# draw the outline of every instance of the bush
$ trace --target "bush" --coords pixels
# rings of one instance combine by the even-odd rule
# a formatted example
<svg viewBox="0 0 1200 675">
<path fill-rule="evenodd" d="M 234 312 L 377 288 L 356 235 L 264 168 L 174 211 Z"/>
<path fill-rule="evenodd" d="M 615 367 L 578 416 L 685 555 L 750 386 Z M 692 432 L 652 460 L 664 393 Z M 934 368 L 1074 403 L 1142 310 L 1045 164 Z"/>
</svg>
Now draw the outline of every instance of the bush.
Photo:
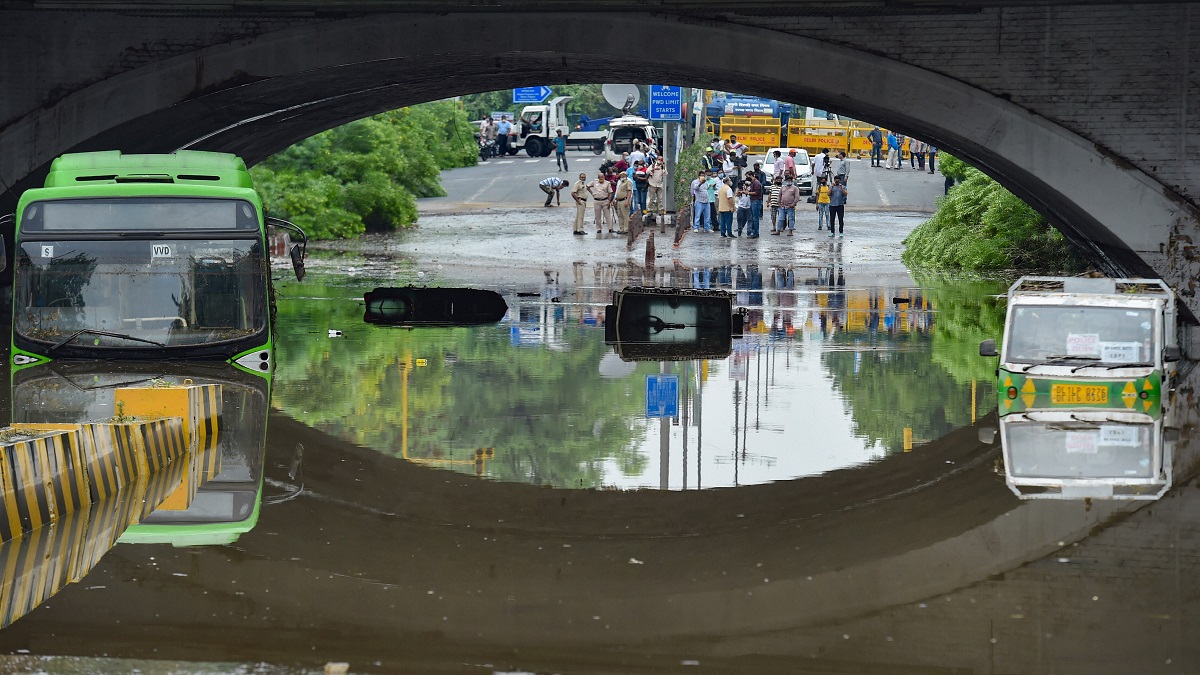
<svg viewBox="0 0 1200 675">
<path fill-rule="evenodd" d="M 932 218 L 916 228 L 904 241 L 906 249 L 901 259 L 910 267 L 978 272 L 1016 270 L 1044 273 L 1076 273 L 1087 267 L 1068 241 L 1037 212 L 986 175 L 943 152 L 942 172 L 960 180 L 938 203 L 938 209 Z"/>
<path fill-rule="evenodd" d="M 384 113 L 317 134 L 270 157 L 251 171 L 269 214 L 293 221 L 313 239 L 353 238 L 366 231 L 387 231 L 411 226 L 417 219 L 416 198 L 445 195 L 440 183 L 441 169 L 473 165 L 477 157 L 473 133 L 460 106 L 454 101 L 438 101 Z"/>
</svg>

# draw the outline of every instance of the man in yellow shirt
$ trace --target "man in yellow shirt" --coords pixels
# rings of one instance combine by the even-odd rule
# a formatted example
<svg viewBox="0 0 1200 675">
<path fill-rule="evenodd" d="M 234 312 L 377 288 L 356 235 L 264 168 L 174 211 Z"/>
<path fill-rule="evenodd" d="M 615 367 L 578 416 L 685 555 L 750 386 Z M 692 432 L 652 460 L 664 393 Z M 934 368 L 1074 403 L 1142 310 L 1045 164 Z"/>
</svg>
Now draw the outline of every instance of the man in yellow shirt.
<svg viewBox="0 0 1200 675">
<path fill-rule="evenodd" d="M 817 231 L 821 231 L 824 225 L 828 225 L 832 232 L 832 224 L 829 220 L 830 214 L 830 189 L 824 177 L 819 179 L 816 202 L 818 219 Z"/>
</svg>

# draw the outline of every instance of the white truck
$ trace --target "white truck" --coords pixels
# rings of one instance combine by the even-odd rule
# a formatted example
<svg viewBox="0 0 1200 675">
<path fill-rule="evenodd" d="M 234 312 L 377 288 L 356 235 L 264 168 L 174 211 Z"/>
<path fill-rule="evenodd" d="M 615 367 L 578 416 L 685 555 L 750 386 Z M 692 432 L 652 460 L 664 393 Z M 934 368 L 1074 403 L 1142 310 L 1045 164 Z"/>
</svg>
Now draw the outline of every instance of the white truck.
<svg viewBox="0 0 1200 675">
<path fill-rule="evenodd" d="M 608 136 L 608 131 L 572 132 L 566 110 L 567 103 L 574 99 L 570 96 L 559 96 L 550 100 L 548 104 L 531 105 L 525 106 L 513 124 L 514 137 L 510 138 L 508 153 L 514 155 L 523 148 L 529 157 L 546 157 L 554 152 L 554 140 L 560 130 L 566 138 L 568 146 L 583 149 L 591 149 L 599 155 Z"/>
<path fill-rule="evenodd" d="M 635 142 L 656 143 L 656 132 L 652 124 L 644 117 L 628 114 L 610 119 L 607 130 L 593 131 L 572 131 L 566 111 L 567 103 L 574 99 L 570 96 L 560 96 L 552 99 L 546 104 L 525 106 L 513 124 L 514 136 L 509 138 L 508 153 L 514 155 L 523 148 L 529 157 L 546 157 L 554 152 L 554 140 L 560 130 L 566 138 L 567 147 L 588 150 L 612 160 L 619 159 L 622 152 L 632 152 Z"/>
</svg>

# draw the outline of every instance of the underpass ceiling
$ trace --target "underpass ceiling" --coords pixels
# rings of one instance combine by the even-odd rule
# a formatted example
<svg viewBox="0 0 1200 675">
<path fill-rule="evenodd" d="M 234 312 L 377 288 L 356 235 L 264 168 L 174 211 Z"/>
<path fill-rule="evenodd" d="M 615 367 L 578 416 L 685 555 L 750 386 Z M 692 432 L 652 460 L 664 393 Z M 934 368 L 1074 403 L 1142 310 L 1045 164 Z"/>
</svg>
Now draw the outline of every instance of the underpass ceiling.
<svg viewBox="0 0 1200 675">
<path fill-rule="evenodd" d="M 871 14 L 951 14 L 972 13 L 995 8 L 1017 8 L 1095 5 L 1183 4 L 1184 0 L 1127 0 L 1123 3 L 1104 0 L 910 0 L 789 0 L 785 3 L 775 0 L 744 0 L 732 3 L 727 0 L 596 0 L 592 2 L 577 0 L 151 0 L 99 1 L 63 0 L 0 0 L 0 9 L 95 10 L 161 13 L 208 13 L 242 15 L 338 15 L 385 12 L 419 12 L 520 11 L 591 12 L 611 10 L 682 14 L 706 18 L 737 16 L 829 16 Z"/>
</svg>

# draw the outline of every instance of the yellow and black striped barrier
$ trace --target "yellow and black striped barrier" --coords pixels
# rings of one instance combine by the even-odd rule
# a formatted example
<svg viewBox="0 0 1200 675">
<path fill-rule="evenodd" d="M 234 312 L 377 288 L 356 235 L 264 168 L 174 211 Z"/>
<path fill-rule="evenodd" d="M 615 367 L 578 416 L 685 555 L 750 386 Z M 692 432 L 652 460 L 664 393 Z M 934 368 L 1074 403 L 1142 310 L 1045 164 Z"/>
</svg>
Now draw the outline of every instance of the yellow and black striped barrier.
<svg viewBox="0 0 1200 675">
<path fill-rule="evenodd" d="M 158 508 L 169 510 L 185 510 L 189 506 L 196 493 L 197 485 L 193 477 L 195 473 L 191 454 L 187 453 L 162 470 L 149 474 L 142 506 L 138 520 L 143 519 Z"/>
<path fill-rule="evenodd" d="M 119 491 L 81 510 L 70 512 L 50 525 L 20 534 L 8 541 L 0 542 L 0 629 L 6 627 L 57 593 L 69 583 L 78 582 L 88 574 L 130 526 L 138 521 L 149 483 L 149 476 L 138 476 Z"/>
<path fill-rule="evenodd" d="M 69 581 L 77 582 L 83 578 L 117 542 L 121 535 L 132 525 L 138 522 L 148 483 L 148 476 L 137 476 L 119 491 L 93 504 L 89 512 L 86 536 L 76 555 L 72 558 L 72 568 Z"/>
<path fill-rule="evenodd" d="M 87 473 L 81 450 L 79 431 L 41 428 L 26 424 L 23 428 L 11 428 L 0 431 L 0 497 L 4 512 L 0 520 L 0 540 L 10 539 L 22 532 L 34 530 L 91 504 Z"/>
<path fill-rule="evenodd" d="M 217 437 L 222 411 L 222 389 L 220 384 L 192 384 L 189 379 L 180 385 L 133 387 L 118 388 L 114 390 L 114 402 L 117 410 L 126 415 L 144 417 L 180 417 L 183 421 L 183 431 L 190 449 L 205 447 Z"/>
<path fill-rule="evenodd" d="M 6 627 L 51 597 L 72 580 L 73 569 L 72 560 L 83 548 L 89 514 L 86 509 L 67 513 L 52 526 L 44 527 L 19 535 L 14 539 L 0 544 L 0 628 Z"/>
</svg>

